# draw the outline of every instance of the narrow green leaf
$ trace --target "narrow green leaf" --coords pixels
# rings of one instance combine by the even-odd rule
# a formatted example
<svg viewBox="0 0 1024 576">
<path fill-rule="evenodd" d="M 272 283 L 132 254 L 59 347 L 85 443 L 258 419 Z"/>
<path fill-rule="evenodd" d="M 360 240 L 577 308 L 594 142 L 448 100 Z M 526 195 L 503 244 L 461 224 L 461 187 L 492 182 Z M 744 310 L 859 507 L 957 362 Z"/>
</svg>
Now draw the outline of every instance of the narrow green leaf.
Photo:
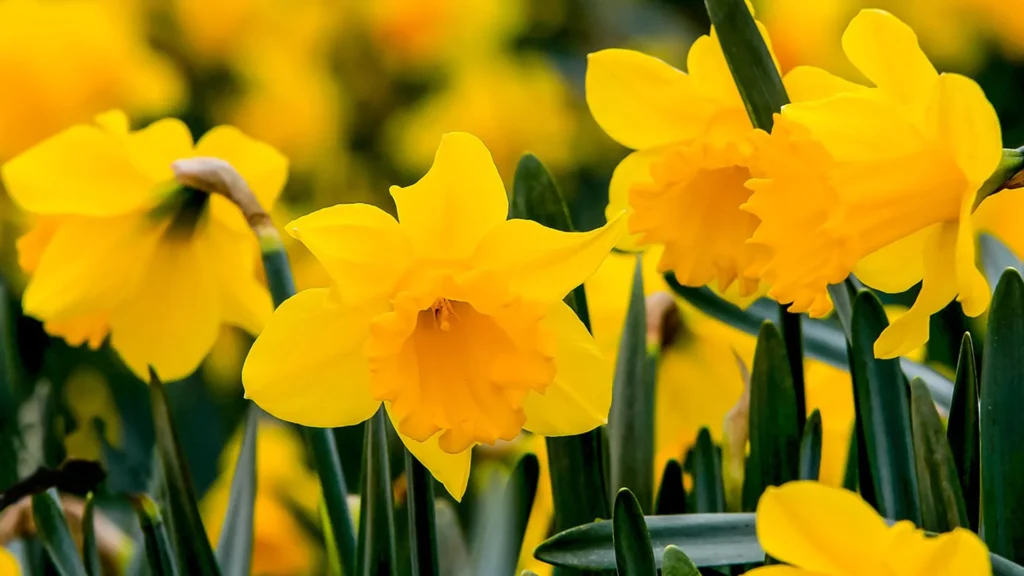
<svg viewBox="0 0 1024 576">
<path fill-rule="evenodd" d="M 657 576 L 657 569 L 649 533 L 640 505 L 629 489 L 623 488 L 617 494 L 614 505 L 612 538 L 615 551 L 617 574 L 621 576 Z"/>
<path fill-rule="evenodd" d="M 898 520 L 910 520 L 919 526 L 921 522 L 917 477 L 914 462 L 914 451 L 910 417 L 908 386 L 898 361 L 876 359 L 873 350 L 874 343 L 888 324 L 885 312 L 877 298 L 871 292 L 861 292 L 855 299 L 853 308 L 852 331 L 853 336 L 851 370 L 853 379 L 856 415 L 860 422 L 864 441 L 864 453 L 870 473 L 870 479 L 861 478 L 862 490 L 867 480 L 871 482 L 879 511 L 883 516 Z"/>
<path fill-rule="evenodd" d="M 707 428 L 701 428 L 692 452 L 693 456 L 694 484 L 693 492 L 695 513 L 703 513 L 725 512 L 724 490 L 720 458 Z"/>
<path fill-rule="evenodd" d="M 967 526 L 966 509 L 954 462 L 945 435 L 944 427 L 926 386 L 917 378 L 911 381 L 911 416 L 915 455 L 915 462 L 919 486 L 922 522 L 921 528 L 938 533 L 951 532 L 954 528 Z"/>
<path fill-rule="evenodd" d="M 670 545 L 665 548 L 663 555 L 662 568 L 662 576 L 700 576 L 700 572 L 697 567 L 689 557 L 679 548 L 673 545 Z"/>
<path fill-rule="evenodd" d="M 88 576 L 101 576 L 100 562 L 96 539 L 95 524 L 95 494 L 91 492 L 87 494 L 82 517 L 82 534 L 83 540 L 82 551 L 83 563 Z"/>
<path fill-rule="evenodd" d="M 17 462 L 18 458 L 17 444 L 19 434 L 18 417 L 18 384 L 20 373 L 18 361 L 17 338 L 15 332 L 15 322 L 10 310 L 11 305 L 6 284 L 0 278 L 0 462 Z M 7 491 L 19 481 L 17 466 L 5 465 L 0 468 L 0 492 Z"/>
<path fill-rule="evenodd" d="M 762 327 L 757 342 L 751 375 L 749 429 L 750 453 L 748 458 L 743 491 L 744 509 L 753 510 L 762 493 L 768 486 L 778 486 L 797 478 L 800 447 L 800 436 L 794 387 L 785 345 L 776 328 L 767 321 Z"/>
<path fill-rule="evenodd" d="M 823 431 L 820 411 L 815 409 L 806 423 L 800 443 L 799 452 L 799 469 L 798 478 L 802 480 L 819 480 L 822 452 Z"/>
<path fill-rule="evenodd" d="M 68 527 L 58 493 L 53 487 L 44 492 L 31 496 L 31 502 L 32 512 L 38 536 L 58 573 L 62 576 L 86 576 L 86 570 L 79 556 L 78 551 Z"/>
<path fill-rule="evenodd" d="M 174 551 L 169 538 L 166 527 L 157 505 L 150 497 L 144 494 L 130 495 L 129 500 L 136 512 L 143 535 L 146 555 L 151 573 L 155 576 L 178 576 L 178 571 L 174 556 Z"/>
<path fill-rule="evenodd" d="M 965 503 L 968 525 L 975 532 L 979 530 L 980 496 L 980 424 L 978 384 L 975 358 L 970 333 L 965 333 L 962 342 L 957 369 L 952 402 L 949 412 L 946 436 L 955 464 Z"/>
<path fill-rule="evenodd" d="M 781 330 L 792 381 L 792 389 L 794 393 L 795 413 L 798 431 L 803 430 L 806 418 L 806 398 L 803 359 L 802 315 L 797 313 L 791 313 L 785 310 L 785 306 L 780 305 L 781 325 Z"/>
<path fill-rule="evenodd" d="M 716 30 L 726 60 L 752 123 L 755 127 L 770 132 L 773 125 L 773 115 L 781 111 L 782 107 L 789 102 L 782 80 L 766 45 L 744 0 L 704 0 L 712 24 Z"/>
<path fill-rule="evenodd" d="M 261 409 L 254 404 L 248 403 L 244 432 L 232 480 L 228 504 L 216 551 L 216 558 L 224 574 L 231 576 L 249 576 L 251 572 L 254 530 L 254 512 L 257 489 L 257 448 L 258 429 Z"/>
<path fill-rule="evenodd" d="M 524 536 L 536 493 L 539 476 L 539 464 L 535 455 L 527 454 L 522 457 L 505 480 L 498 474 L 494 474 L 478 508 L 476 535 L 472 545 L 475 569 L 472 574 L 515 574 Z"/>
<path fill-rule="evenodd" d="M 1019 272 L 1011 269 L 1004 272 L 995 290 L 989 315 L 980 389 L 980 405 L 981 457 L 982 529 L 990 550 L 1018 563 L 1024 562 L 1024 487 L 1024 419 L 1020 415 L 1020 407 L 1024 405 L 1024 364 L 1019 359 L 1024 346 L 1024 283 Z"/>
<path fill-rule="evenodd" d="M 434 496 L 434 479 L 428 470 L 409 452 L 405 449 L 405 466 L 408 491 L 408 518 L 411 571 L 412 576 L 437 576 L 439 572 Z"/>
<path fill-rule="evenodd" d="M 217 576 L 220 571 L 200 517 L 195 490 L 185 457 L 180 445 L 170 412 L 164 387 L 155 373 L 151 368 L 149 386 L 155 430 L 156 447 L 162 471 L 172 529 L 179 565 L 184 572 L 190 575 Z"/>
<path fill-rule="evenodd" d="M 655 381 L 657 350 L 648 352 L 647 339 L 646 310 L 642 266 L 642 255 L 637 255 L 627 314 L 622 332 L 614 377 L 613 397 L 607 430 L 609 446 L 611 487 L 614 492 L 622 488 L 630 489 L 646 513 L 652 510 L 654 495 L 653 463 L 654 455 L 654 437 Z"/>
<path fill-rule="evenodd" d="M 686 512 L 686 495 L 683 480 L 683 470 L 678 460 L 670 459 L 663 472 L 655 505 L 655 515 L 681 514 Z"/>
<path fill-rule="evenodd" d="M 605 472 L 604 451 L 601 429 L 574 436 L 545 438 L 548 455 L 556 528 L 564 529 L 590 522 L 598 518 L 611 518 L 611 509 Z M 554 229 L 573 232 L 574 228 L 564 197 L 550 173 L 539 159 L 531 154 L 525 154 L 520 160 L 515 173 L 509 217 L 532 220 Z M 585 289 L 582 285 L 574 289 L 566 299 L 566 303 L 570 306 L 587 329 L 591 329 Z"/>
<path fill-rule="evenodd" d="M 313 462 L 320 481 L 326 512 L 329 519 L 333 545 L 329 556 L 336 556 L 340 561 L 345 575 L 356 573 L 357 544 L 355 530 L 347 500 L 347 486 L 333 431 L 326 428 L 302 428 L 313 457 Z M 295 286 L 286 252 L 277 232 L 260 236 L 261 253 L 268 284 L 275 307 L 295 294 Z"/>
<path fill-rule="evenodd" d="M 649 516 L 645 519 L 657 566 L 662 566 L 664 549 L 673 544 L 684 550 L 694 564 L 700 567 L 724 566 L 760 562 L 764 559 L 764 551 L 757 541 L 754 513 L 716 513 L 712 514 L 690 514 L 666 516 Z M 556 534 L 538 546 L 534 554 L 537 559 L 558 566 L 592 570 L 607 570 L 616 568 L 615 551 L 612 540 L 612 521 L 601 521 L 581 526 Z"/>
<path fill-rule="evenodd" d="M 392 573 L 398 569 L 395 545 L 396 541 L 391 490 L 391 480 L 386 437 L 387 416 L 382 406 L 375 415 L 367 422 L 364 446 L 364 459 L 358 543 L 358 555 L 356 573 L 362 576 L 373 576 Z"/>
<path fill-rule="evenodd" d="M 667 273 L 664 277 L 671 290 L 709 316 L 752 335 L 758 335 L 762 322 L 767 321 L 777 324 L 781 321 L 778 306 L 768 299 L 761 299 L 742 309 L 716 295 L 707 288 L 691 288 L 680 285 L 672 273 Z M 814 320 L 802 317 L 802 330 L 805 352 L 807 356 L 844 370 L 850 370 L 847 350 L 848 342 L 842 323 L 828 320 Z M 944 411 L 948 410 L 952 399 L 953 381 L 930 367 L 901 357 L 898 363 L 908 378 L 918 377 L 924 380 L 937 404 Z M 837 303 L 837 315 L 841 322 L 845 314 Z M 852 279 L 845 281 L 856 286 Z"/>
<path fill-rule="evenodd" d="M 666 516 L 648 516 L 644 520 L 647 527 L 657 566 L 664 569 L 664 550 L 670 546 L 676 546 L 684 550 L 695 566 L 705 569 L 717 566 L 760 563 L 766 555 L 757 540 L 754 513 L 722 513 L 718 514 L 690 514 Z M 616 568 L 616 553 L 613 541 L 613 522 L 600 521 L 557 533 L 541 544 L 535 551 L 535 558 L 556 566 L 590 570 L 607 570 Z M 1022 576 L 1024 569 L 997 555 L 991 554 L 994 576 Z"/>
</svg>

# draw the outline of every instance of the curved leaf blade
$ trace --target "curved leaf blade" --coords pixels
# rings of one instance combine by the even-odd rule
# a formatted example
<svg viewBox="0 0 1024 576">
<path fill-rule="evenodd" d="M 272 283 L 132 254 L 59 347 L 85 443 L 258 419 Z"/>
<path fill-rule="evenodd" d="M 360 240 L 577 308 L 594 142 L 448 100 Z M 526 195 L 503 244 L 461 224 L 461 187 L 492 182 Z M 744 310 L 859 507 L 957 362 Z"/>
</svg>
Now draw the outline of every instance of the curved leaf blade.
<svg viewBox="0 0 1024 576">
<path fill-rule="evenodd" d="M 148 496 L 144 494 L 129 496 L 129 500 L 137 515 L 143 535 L 146 555 L 150 570 L 154 576 L 178 576 L 178 570 L 174 557 L 175 553 L 170 541 L 165 524 L 156 503 Z"/>
<path fill-rule="evenodd" d="M 434 487 L 434 479 L 430 473 L 409 451 L 405 449 L 405 465 L 408 488 L 408 506 L 409 549 L 412 576 L 437 576 L 439 572 Z"/>
<path fill-rule="evenodd" d="M 822 453 L 823 431 L 820 411 L 815 409 L 807 421 L 800 443 L 799 454 L 798 478 L 802 480 L 819 480 Z"/>
<path fill-rule="evenodd" d="M 47 553 L 60 576 L 87 576 L 86 570 L 79 556 L 78 551 L 66 521 L 58 493 L 53 487 L 44 492 L 32 495 L 31 502 L 32 513 L 38 535 Z"/>
<path fill-rule="evenodd" d="M 244 432 L 232 480 L 229 498 L 224 521 L 215 554 L 224 574 L 230 576 L 249 576 L 251 571 L 254 531 L 254 512 L 257 489 L 256 451 L 260 413 L 260 408 L 250 403 L 247 408 Z"/>
<path fill-rule="evenodd" d="M 639 502 L 627 488 L 623 488 L 618 493 L 615 500 L 612 523 L 612 537 L 615 553 L 617 572 L 618 576 L 657 576 L 657 569 L 649 533 Z"/>
<path fill-rule="evenodd" d="M 86 497 L 82 518 L 82 540 L 83 538 L 82 551 L 83 563 L 88 576 L 101 576 L 100 560 L 96 541 L 95 520 L 95 493 L 89 492 Z"/>
<path fill-rule="evenodd" d="M 693 492 L 695 513 L 704 513 L 725 512 L 725 500 L 721 461 L 708 429 L 703 427 L 698 434 L 697 440 L 692 450 L 694 485 Z"/>
<path fill-rule="evenodd" d="M 943 425 L 926 386 L 918 378 L 911 381 L 911 417 L 922 518 L 921 528 L 938 533 L 948 532 L 955 528 L 967 526 L 966 509 L 953 458 L 946 439 Z"/>
<path fill-rule="evenodd" d="M 367 423 L 364 447 L 364 459 L 358 545 L 357 575 L 372 576 L 391 573 L 398 568 L 395 544 L 396 540 L 391 489 L 391 478 L 388 458 L 386 433 L 387 417 L 383 405 Z"/>
<path fill-rule="evenodd" d="M 952 401 L 949 412 L 946 435 L 956 468 L 965 503 L 968 525 L 973 531 L 978 532 L 980 513 L 980 457 L 981 453 L 980 440 L 980 422 L 978 381 L 972 340 L 969 333 L 964 333 L 957 368 Z"/>
<path fill-rule="evenodd" d="M 662 576 L 701 576 L 697 567 L 687 555 L 679 548 L 673 545 L 668 545 L 663 553 Z"/>
<path fill-rule="evenodd" d="M 655 508 L 655 515 L 681 514 L 686 512 L 686 495 L 683 478 L 683 470 L 678 460 L 670 459 L 663 472 L 656 499 Z"/>
</svg>

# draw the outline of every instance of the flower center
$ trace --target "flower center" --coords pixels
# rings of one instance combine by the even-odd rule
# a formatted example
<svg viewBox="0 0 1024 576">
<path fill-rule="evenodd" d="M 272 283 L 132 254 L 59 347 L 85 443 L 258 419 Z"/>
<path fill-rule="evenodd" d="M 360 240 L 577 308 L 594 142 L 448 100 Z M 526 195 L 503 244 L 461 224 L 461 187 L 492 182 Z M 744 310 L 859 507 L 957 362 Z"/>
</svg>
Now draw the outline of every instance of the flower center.
<svg viewBox="0 0 1024 576">
<path fill-rule="evenodd" d="M 440 432 L 439 445 L 448 453 L 459 453 L 477 443 L 492 443 L 515 438 L 525 421 L 522 402 L 528 393 L 544 391 L 554 377 L 553 345 L 550 338 L 539 326 L 541 315 L 518 302 L 506 304 L 495 310 L 479 310 L 470 302 L 436 296 L 424 309 L 403 311 L 400 306 L 378 319 L 371 342 L 371 388 L 375 397 L 391 403 L 390 410 L 400 433 L 422 442 Z"/>
</svg>

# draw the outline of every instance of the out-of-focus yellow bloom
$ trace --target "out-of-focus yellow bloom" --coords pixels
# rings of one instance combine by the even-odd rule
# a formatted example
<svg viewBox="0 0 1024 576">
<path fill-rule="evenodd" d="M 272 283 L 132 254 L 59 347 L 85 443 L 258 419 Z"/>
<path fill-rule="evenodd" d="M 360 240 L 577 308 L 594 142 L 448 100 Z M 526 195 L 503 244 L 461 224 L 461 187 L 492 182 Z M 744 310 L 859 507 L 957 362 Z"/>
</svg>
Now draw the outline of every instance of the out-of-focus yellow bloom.
<svg viewBox="0 0 1024 576">
<path fill-rule="evenodd" d="M 3 165 L 2 174 L 7 190 L 21 208 L 39 217 L 36 226 L 19 240 L 20 265 L 31 276 L 22 301 L 26 313 L 42 320 L 47 331 L 77 345 L 99 346 L 109 333 L 112 346 L 135 373 L 144 379 L 151 364 L 163 380 L 181 379 L 194 371 L 213 345 L 224 322 L 257 334 L 272 310 L 269 294 L 256 276 L 255 240 L 239 209 L 224 197 L 182 187 L 175 181 L 172 162 L 201 155 L 227 161 L 245 178 L 263 206 L 271 206 L 287 178 L 287 160 L 273 149 L 228 126 L 216 127 L 194 144 L 187 126 L 175 119 L 164 119 L 131 133 L 125 114 L 114 111 L 97 117 L 97 125 L 78 125 L 48 139 Z"/>
<path fill-rule="evenodd" d="M 815 68 L 798 68 L 786 76 L 787 87 L 796 103 L 785 106 L 770 137 L 764 133 L 756 163 L 766 176 L 748 184 L 755 191 L 744 208 L 762 220 L 751 242 L 760 247 L 752 272 L 761 276 L 771 288 L 769 294 L 780 302 L 792 303 L 791 309 L 822 317 L 832 309 L 826 285 L 840 282 L 852 271 L 868 286 L 887 292 L 901 292 L 924 280 L 915 305 L 887 329 L 875 344 L 875 355 L 890 358 L 909 352 L 928 340 L 928 318 L 957 297 L 968 316 L 978 316 L 987 308 L 991 292 L 975 264 L 975 237 L 971 211 L 978 190 L 999 164 L 1002 147 L 998 117 L 977 84 L 964 76 L 936 73 L 908 27 L 887 12 L 866 9 L 853 19 L 842 39 L 848 57 L 877 87 L 860 87 Z"/>
<path fill-rule="evenodd" d="M 265 422 L 260 424 L 257 436 L 256 472 L 258 485 L 254 511 L 254 535 L 251 573 L 255 575 L 280 576 L 300 576 L 314 573 L 317 566 L 318 547 L 294 514 L 304 514 L 315 522 L 318 518 L 317 508 L 320 496 L 319 484 L 315 474 L 302 464 L 305 458 L 300 437 L 283 425 Z M 215 544 L 219 539 L 228 505 L 235 466 L 240 448 L 241 437 L 237 436 L 225 449 L 221 461 L 221 474 L 204 497 L 201 504 L 202 517 L 210 541 Z"/>
<path fill-rule="evenodd" d="M 405 112 L 393 116 L 388 126 L 389 136 L 396 159 L 410 169 L 421 170 L 429 165 L 437 140 L 441 134 L 453 131 L 463 131 L 475 134 L 487 145 L 505 181 L 510 182 L 517 162 L 525 150 L 534 153 L 554 170 L 564 167 L 576 156 L 573 145 L 577 124 L 565 80 L 545 61 L 537 59 L 512 60 L 507 57 L 497 57 L 478 64 L 458 68 L 445 89 L 418 103 Z"/>
<path fill-rule="evenodd" d="M 539 544 L 545 540 L 549 534 L 554 511 L 553 497 L 550 479 L 550 474 L 545 441 L 543 437 L 535 435 L 531 435 L 520 440 L 519 444 L 525 452 L 535 454 L 538 460 L 539 468 L 538 483 L 532 507 L 524 534 L 517 566 L 516 573 L 520 573 L 524 570 L 529 570 L 540 576 L 550 576 L 554 570 L 552 566 L 535 558 L 533 552 Z"/>
<path fill-rule="evenodd" d="M 749 139 L 754 132 L 714 30 L 710 36 L 702 36 L 690 47 L 686 74 L 662 61 L 635 51 L 611 49 L 589 55 L 586 82 L 586 97 L 593 116 L 606 133 L 624 146 L 636 150 L 620 163 L 613 174 L 609 192 L 609 211 L 630 208 L 629 229 L 636 244 L 664 245 L 659 271 L 673 271 L 681 284 L 698 287 L 716 281 L 723 292 L 737 279 L 741 296 L 755 292 L 759 284 L 757 275 L 750 275 L 754 248 L 746 242 L 758 224 L 756 217 L 739 209 L 751 193 L 743 184 L 750 178 L 749 159 L 753 150 Z"/>
<path fill-rule="evenodd" d="M 748 573 L 752 576 L 859 576 L 870 575 L 915 576 L 991 575 L 991 563 L 986 546 L 974 533 L 962 528 L 934 537 L 928 536 L 908 521 L 900 521 L 891 527 L 856 493 L 807 481 L 796 481 L 777 487 L 769 487 L 759 501 L 756 514 L 756 527 L 759 541 L 767 554 L 791 565 L 760 567 Z"/>
<path fill-rule="evenodd" d="M 242 372 L 247 396 L 279 418 L 311 426 L 345 426 L 368 419 L 384 404 L 405 445 L 456 498 L 462 498 L 468 478 L 473 445 L 514 439 L 522 428 L 543 435 L 579 434 L 605 422 L 611 399 L 611 374 L 591 337 L 562 298 L 598 267 L 621 232 L 617 221 L 591 232 L 574 234 L 556 231 L 526 220 L 506 220 L 509 200 L 486 146 L 470 134 L 454 133 L 443 137 L 431 170 L 414 186 L 391 188 L 400 221 L 375 207 L 361 204 L 336 205 L 296 220 L 288 228 L 324 265 L 333 280 L 330 288 L 305 290 L 280 306 L 251 350 Z"/>
<path fill-rule="evenodd" d="M 145 114 L 165 111 L 180 99 L 182 89 L 179 78 L 168 62 L 150 49 L 129 18 L 110 3 L 79 0 L 52 2 L 45 0 L 8 0 L 0 3 L 0 82 L 5 87 L 0 94 L 0 160 L 10 158 L 43 139 L 75 123 L 88 121 L 92 116 L 113 107 L 123 107 Z"/>
<path fill-rule="evenodd" d="M 22 574 L 21 567 L 16 557 L 5 548 L 0 547 L 0 575 L 5 576 L 19 576 Z"/>
<path fill-rule="evenodd" d="M 119 412 L 106 379 L 99 371 L 89 367 L 84 367 L 74 370 L 64 384 L 65 403 L 75 420 L 77 426 L 65 439 L 67 457 L 103 461 L 103 453 L 101 440 L 93 422 L 99 419 L 104 425 L 105 439 L 113 446 L 121 446 L 123 431 Z"/>
<path fill-rule="evenodd" d="M 370 3 L 356 0 L 352 8 L 363 18 L 370 35 L 383 59 L 391 65 L 419 67 L 472 60 L 486 61 L 502 50 L 524 24 L 525 3 L 521 0 L 378 0 Z"/>
</svg>

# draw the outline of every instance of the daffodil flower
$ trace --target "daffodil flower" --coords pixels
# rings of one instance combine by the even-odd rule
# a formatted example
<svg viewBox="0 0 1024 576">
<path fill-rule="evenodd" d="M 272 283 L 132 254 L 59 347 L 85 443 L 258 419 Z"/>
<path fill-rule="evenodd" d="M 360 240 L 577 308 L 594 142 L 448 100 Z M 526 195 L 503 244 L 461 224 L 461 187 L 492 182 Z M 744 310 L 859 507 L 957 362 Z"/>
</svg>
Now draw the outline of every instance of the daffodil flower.
<svg viewBox="0 0 1024 576">
<path fill-rule="evenodd" d="M 322 262 L 333 282 L 329 288 L 304 290 L 281 305 L 255 343 L 242 370 L 246 395 L 276 417 L 308 426 L 329 427 L 352 425 L 370 418 L 383 404 L 405 445 L 457 499 L 463 496 L 468 479 L 473 445 L 514 439 L 522 428 L 545 436 L 585 433 L 606 421 L 611 399 L 611 370 L 601 357 L 589 333 L 562 299 L 598 267 L 619 237 L 619 219 L 587 233 L 563 233 L 526 220 L 508 219 L 508 198 L 489 152 L 476 137 L 461 132 L 443 136 L 432 167 L 416 185 L 390 189 L 398 209 L 398 220 L 378 208 L 362 204 L 337 205 L 298 219 L 287 228 Z"/>
<path fill-rule="evenodd" d="M 109 334 L 111 344 L 132 371 L 145 380 L 151 365 L 163 380 L 181 379 L 194 371 L 212 347 L 224 322 L 257 334 L 272 311 L 269 294 L 256 275 L 256 241 L 239 209 L 225 198 L 178 185 L 171 165 L 177 160 L 195 157 L 212 157 L 229 163 L 245 178 L 264 207 L 273 203 L 287 177 L 287 160 L 273 149 L 228 126 L 216 127 L 194 144 L 188 128 L 178 120 L 165 118 L 139 131 L 129 131 L 127 117 L 118 111 L 98 116 L 96 125 L 77 125 L 48 139 L 6 163 L 1 170 L 6 190 L 20 207 L 38 218 L 36 226 L 18 241 L 20 265 L 30 276 L 22 301 L 26 313 L 43 321 L 47 331 L 75 345 L 99 346 Z"/>
<path fill-rule="evenodd" d="M 751 175 L 748 162 L 753 149 L 750 138 L 754 131 L 714 30 L 710 36 L 702 36 L 690 47 L 686 74 L 660 60 L 634 51 L 618 49 L 603 50 L 589 55 L 586 79 L 586 97 L 593 117 L 610 137 L 634 151 L 619 164 L 611 179 L 609 213 L 629 208 L 629 230 L 636 245 L 664 245 L 658 271 L 673 271 L 681 284 L 699 287 L 716 280 L 722 292 L 737 280 L 740 296 L 756 292 L 760 281 L 750 274 L 754 248 L 746 242 L 758 225 L 758 218 L 739 209 L 751 194 L 745 185 Z"/>
<path fill-rule="evenodd" d="M 890 527 L 857 493 L 808 481 L 796 481 L 777 487 L 769 487 L 759 501 L 756 513 L 756 527 L 758 538 L 766 553 L 792 566 L 775 565 L 757 568 L 749 572 L 750 576 L 950 576 L 991 574 L 991 563 L 986 546 L 974 533 L 962 528 L 931 538 L 908 521 L 901 521 Z"/>
<path fill-rule="evenodd" d="M 759 274 L 771 286 L 769 295 L 799 311 L 822 317 L 832 309 L 826 287 L 853 272 L 867 285 L 886 292 L 902 292 L 922 281 L 921 291 L 912 308 L 885 330 L 874 346 L 876 356 L 890 358 L 907 353 L 927 341 L 929 317 L 956 298 L 970 317 L 984 313 L 990 300 L 990 289 L 975 264 L 975 224 L 971 212 L 978 190 L 1000 163 L 1002 143 L 998 118 L 977 83 L 957 74 L 938 74 L 921 49 L 912 30 L 889 13 L 865 9 L 852 20 L 843 37 L 843 47 L 849 59 L 875 86 L 862 87 L 813 68 L 797 68 L 786 77 L 786 85 L 795 103 L 785 106 L 770 137 L 762 135 L 755 164 L 766 176 L 748 184 L 755 191 L 744 207 L 762 220 L 750 243 L 760 249 L 752 273 Z"/>
</svg>

